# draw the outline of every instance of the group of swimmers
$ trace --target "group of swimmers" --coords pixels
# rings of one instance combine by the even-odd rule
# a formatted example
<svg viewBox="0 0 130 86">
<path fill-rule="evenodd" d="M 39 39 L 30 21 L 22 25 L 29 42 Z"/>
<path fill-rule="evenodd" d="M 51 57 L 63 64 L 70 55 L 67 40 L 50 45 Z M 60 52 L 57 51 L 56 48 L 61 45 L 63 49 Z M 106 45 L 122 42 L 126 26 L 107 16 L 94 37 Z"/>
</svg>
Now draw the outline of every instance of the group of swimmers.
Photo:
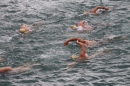
<svg viewBox="0 0 130 86">
<path fill-rule="evenodd" d="M 77 57 L 73 55 L 72 58 L 76 59 L 75 58 L 77 59 L 74 61 L 83 61 L 89 58 L 87 54 L 86 53 L 86 48 L 87 46 L 91 46 L 98 43 L 99 42 L 95 41 L 84 40 L 80 38 L 71 38 L 67 40 L 63 43 L 63 46 L 69 45 L 67 44 L 72 41 L 76 41 L 77 44 L 80 45 L 81 49 L 79 56 Z M 75 29 L 79 32 L 85 32 L 90 31 L 94 29 L 94 27 L 93 27 L 89 25 L 88 25 L 86 20 L 82 20 L 76 25 L 71 25 L 70 27 L 73 29 Z M 88 12 L 84 12 L 84 15 L 88 15 L 86 14 L 91 15 L 98 15 L 110 10 L 109 8 L 102 6 L 96 6 L 96 7 L 92 9 Z"/>
<path fill-rule="evenodd" d="M 86 47 L 91 46 L 98 43 L 100 42 L 98 41 L 82 40 L 84 39 L 73 37 L 75 38 L 71 38 L 67 40 L 63 43 L 63 47 L 64 46 L 68 45 L 69 42 L 74 41 L 76 42 L 76 44 L 80 45 L 81 49 L 79 56 L 72 55 L 72 60 L 73 58 L 75 62 L 81 62 L 87 60 L 85 59 L 89 59 L 89 57 L 86 53 Z M 77 30 L 79 32 L 89 31 L 93 30 L 93 27 L 87 24 L 86 25 L 87 21 L 83 20 L 82 20 L 76 25 L 71 25 L 70 28 L 74 30 Z M 109 8 L 102 6 L 96 6 L 96 7 L 92 9 L 88 12 L 84 12 L 83 15 L 98 15 L 110 10 Z M 24 24 L 20 27 L 19 32 L 22 33 L 22 38 L 25 38 L 29 33 L 33 31 L 32 27 L 34 27 L 38 25 L 40 23 L 38 22 L 34 23 L 33 25 L 29 26 L 25 24 Z M 4 67 L 0 68 L 0 73 L 9 73 L 13 71 L 14 72 L 18 72 L 23 70 L 24 71 L 29 69 L 33 66 L 26 66 L 28 67 L 22 66 L 16 68 L 8 67 Z"/>
</svg>

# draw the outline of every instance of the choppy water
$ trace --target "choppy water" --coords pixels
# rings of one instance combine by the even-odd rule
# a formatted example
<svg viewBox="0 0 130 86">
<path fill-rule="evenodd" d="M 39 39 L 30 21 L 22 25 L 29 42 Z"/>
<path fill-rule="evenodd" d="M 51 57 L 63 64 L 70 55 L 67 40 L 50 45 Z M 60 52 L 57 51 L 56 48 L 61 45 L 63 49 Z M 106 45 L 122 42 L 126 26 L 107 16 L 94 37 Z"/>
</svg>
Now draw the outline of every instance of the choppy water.
<svg viewBox="0 0 130 86">
<path fill-rule="evenodd" d="M 130 86 L 130 56 L 129 58 L 130 50 L 129 36 L 130 30 L 129 31 L 130 23 L 130 1 L 128 0 L 1 0 L 0 3 L 0 56 L 5 59 L 0 63 L 0 67 L 8 66 L 17 67 L 22 65 L 26 63 L 33 62 L 39 65 L 34 66 L 31 70 L 18 74 L 12 75 L 0 76 L 0 86 Z M 71 44 L 66 47 L 63 47 L 62 44 L 65 40 L 74 37 L 78 37 L 89 40 L 100 39 L 106 37 L 110 38 L 116 36 L 116 37 L 121 36 L 125 36 L 127 34 L 128 38 L 124 40 L 120 40 L 102 44 L 87 49 L 88 54 L 101 50 L 106 49 L 113 49 L 102 56 L 97 56 L 86 63 L 82 63 L 77 65 L 73 68 L 67 71 L 62 70 L 70 63 L 73 62 L 70 57 L 73 54 L 79 54 L 79 46 Z M 83 19 L 86 19 L 90 23 L 94 24 L 97 23 L 101 23 L 112 22 L 113 24 L 106 27 L 97 29 L 93 31 L 86 33 L 77 33 L 70 30 L 69 26 L 78 22 Z M 21 36 L 18 32 L 19 27 L 24 23 L 29 25 L 36 21 L 42 20 L 43 18 L 45 24 L 41 25 L 34 33 L 29 34 L 29 36 L 22 41 L 19 40 L 20 36 Z M 77 17 L 84 11 L 88 11 L 97 5 L 112 6 L 116 6 L 116 8 L 112 11 L 103 15 L 95 16 L 85 16 Z"/>
</svg>

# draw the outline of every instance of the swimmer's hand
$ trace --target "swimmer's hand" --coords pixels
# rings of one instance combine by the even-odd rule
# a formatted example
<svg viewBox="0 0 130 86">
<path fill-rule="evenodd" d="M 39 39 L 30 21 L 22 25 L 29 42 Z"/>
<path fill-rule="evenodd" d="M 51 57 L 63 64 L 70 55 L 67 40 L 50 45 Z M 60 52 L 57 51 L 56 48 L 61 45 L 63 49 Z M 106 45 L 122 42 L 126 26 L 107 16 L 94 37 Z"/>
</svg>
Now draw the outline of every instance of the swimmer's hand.
<svg viewBox="0 0 130 86">
<path fill-rule="evenodd" d="M 2 67 L 4 68 L 0 68 L 0 73 L 5 73 L 12 70 L 12 68 L 10 67 Z"/>
<path fill-rule="evenodd" d="M 63 46 L 67 46 L 68 45 L 68 41 L 65 41 L 63 44 Z"/>
<path fill-rule="evenodd" d="M 78 45 L 79 41 L 79 40 L 77 40 L 76 42 Z"/>
</svg>

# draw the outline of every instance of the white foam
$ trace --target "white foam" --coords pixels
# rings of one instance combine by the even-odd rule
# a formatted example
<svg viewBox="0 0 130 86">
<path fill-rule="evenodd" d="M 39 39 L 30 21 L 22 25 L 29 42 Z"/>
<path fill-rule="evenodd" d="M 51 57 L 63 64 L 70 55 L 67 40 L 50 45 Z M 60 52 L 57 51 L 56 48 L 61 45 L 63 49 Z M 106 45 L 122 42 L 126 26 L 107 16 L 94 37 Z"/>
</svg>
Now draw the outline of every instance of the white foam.
<svg viewBox="0 0 130 86">
<path fill-rule="evenodd" d="M 0 42 L 10 42 L 12 38 L 13 37 L 9 37 L 8 35 L 4 36 L 1 36 L 0 38 Z"/>
</svg>

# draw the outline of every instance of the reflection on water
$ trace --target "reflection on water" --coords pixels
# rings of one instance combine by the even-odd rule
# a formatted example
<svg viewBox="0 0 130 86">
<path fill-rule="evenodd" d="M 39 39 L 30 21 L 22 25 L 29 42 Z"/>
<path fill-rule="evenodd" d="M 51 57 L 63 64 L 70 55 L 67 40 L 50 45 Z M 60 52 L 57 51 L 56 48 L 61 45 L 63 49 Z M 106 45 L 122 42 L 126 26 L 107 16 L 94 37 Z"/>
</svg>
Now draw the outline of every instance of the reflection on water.
<svg viewBox="0 0 130 86">
<path fill-rule="evenodd" d="M 129 68 L 130 64 L 129 63 L 130 58 L 129 57 L 130 50 L 129 33 L 129 22 L 130 18 L 129 14 L 130 10 L 130 1 L 126 0 L 122 1 L 122 0 L 66 0 L 27 0 L 23 1 L 19 0 L 0 0 L 0 6 L 1 8 L 0 13 L 1 17 L 0 18 L 0 54 L 3 59 L 0 60 L 1 67 L 8 66 L 12 66 L 13 68 L 18 67 L 22 64 L 28 63 L 29 62 L 33 62 L 40 65 L 32 67 L 31 70 L 17 74 L 4 76 L 0 75 L 0 86 L 48 86 L 107 86 L 129 86 L 129 73 L 130 75 Z M 94 55 L 95 58 L 93 58 L 85 63 L 78 64 L 74 67 L 69 69 L 68 71 L 64 71 L 67 65 L 73 62 L 70 56 L 74 54 L 79 54 L 80 48 L 75 44 L 71 44 L 67 47 L 63 47 L 62 44 L 65 40 L 72 37 L 78 37 L 83 39 L 92 40 L 100 39 L 104 38 L 107 42 L 102 44 L 87 48 L 88 55 L 95 53 L 99 50 L 109 49 L 104 54 L 100 56 Z M 113 24 L 103 28 L 99 28 L 87 33 L 80 33 L 74 32 L 68 28 L 69 26 L 78 22 L 83 19 L 85 19 L 89 22 L 93 24 L 100 23 L 112 22 Z M 42 25 L 37 28 L 37 30 L 29 34 L 22 42 L 18 39 L 22 36 L 18 32 L 18 30 L 23 23 L 30 25 L 39 20 L 44 20 Z M 110 12 L 102 15 L 96 16 L 77 16 L 86 11 L 88 12 L 89 10 L 97 5 L 110 6 L 117 6 Z"/>
</svg>

